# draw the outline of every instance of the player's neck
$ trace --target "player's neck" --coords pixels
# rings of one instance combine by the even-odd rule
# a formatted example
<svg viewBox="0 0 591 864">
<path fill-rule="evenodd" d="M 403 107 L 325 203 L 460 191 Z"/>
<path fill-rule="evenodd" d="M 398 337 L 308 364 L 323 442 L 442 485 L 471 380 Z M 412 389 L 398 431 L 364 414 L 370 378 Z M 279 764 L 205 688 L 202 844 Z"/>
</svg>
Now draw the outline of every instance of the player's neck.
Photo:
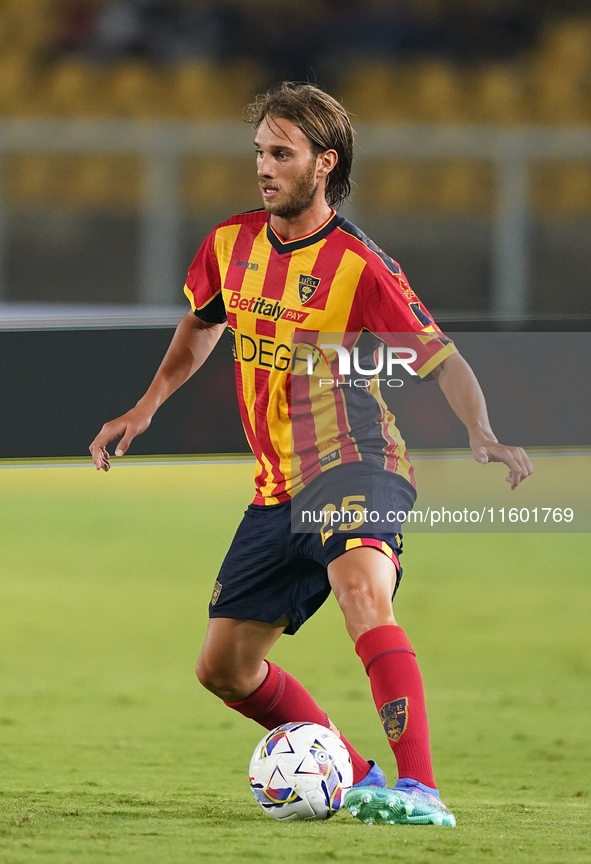
<svg viewBox="0 0 591 864">
<path fill-rule="evenodd" d="M 283 218 L 272 214 L 270 218 L 270 223 L 275 232 L 284 240 L 289 241 L 310 235 L 320 228 L 331 216 L 333 211 L 324 198 L 312 204 L 311 207 L 296 217 L 289 219 Z"/>
</svg>

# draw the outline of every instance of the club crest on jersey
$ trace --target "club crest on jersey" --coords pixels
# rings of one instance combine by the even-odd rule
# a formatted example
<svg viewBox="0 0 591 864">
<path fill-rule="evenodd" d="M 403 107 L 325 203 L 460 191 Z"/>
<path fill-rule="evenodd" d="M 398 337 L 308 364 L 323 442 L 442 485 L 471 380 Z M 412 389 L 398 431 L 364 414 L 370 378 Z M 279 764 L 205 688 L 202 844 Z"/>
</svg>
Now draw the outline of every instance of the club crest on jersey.
<svg viewBox="0 0 591 864">
<path fill-rule="evenodd" d="M 408 720 L 408 699 L 404 697 L 391 702 L 385 703 L 380 710 L 380 718 L 387 736 L 391 740 L 395 742 L 399 741 L 407 726 Z"/>
<path fill-rule="evenodd" d="M 307 303 L 315 293 L 319 286 L 321 280 L 319 278 L 308 275 L 300 274 L 299 277 L 298 288 L 300 300 L 302 304 Z"/>
</svg>

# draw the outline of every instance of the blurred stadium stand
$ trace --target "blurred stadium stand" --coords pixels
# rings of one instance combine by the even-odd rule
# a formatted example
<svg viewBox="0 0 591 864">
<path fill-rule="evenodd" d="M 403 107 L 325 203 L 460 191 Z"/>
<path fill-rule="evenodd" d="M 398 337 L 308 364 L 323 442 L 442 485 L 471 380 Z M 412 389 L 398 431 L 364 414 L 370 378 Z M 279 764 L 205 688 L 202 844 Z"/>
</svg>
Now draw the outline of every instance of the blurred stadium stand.
<svg viewBox="0 0 591 864">
<path fill-rule="evenodd" d="M 219 219 L 259 204 L 249 152 L 249 129 L 239 123 L 242 108 L 256 92 L 283 78 L 316 80 L 342 100 L 358 129 L 357 190 L 346 212 L 402 264 L 417 292 L 434 311 L 500 316 L 591 315 L 591 9 L 584 2 L 501 0 L 167 0 L 1 0 L 0 7 L 0 299 L 6 303 L 156 303 L 182 306 L 182 277 L 201 240 Z"/>
</svg>

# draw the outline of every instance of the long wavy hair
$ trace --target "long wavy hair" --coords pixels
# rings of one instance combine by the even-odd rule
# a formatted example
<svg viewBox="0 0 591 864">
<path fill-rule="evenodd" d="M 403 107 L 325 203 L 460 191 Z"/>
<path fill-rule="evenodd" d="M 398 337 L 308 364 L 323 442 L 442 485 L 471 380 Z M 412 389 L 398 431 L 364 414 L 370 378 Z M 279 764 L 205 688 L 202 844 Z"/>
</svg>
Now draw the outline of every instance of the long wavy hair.
<svg viewBox="0 0 591 864">
<path fill-rule="evenodd" d="M 326 186 L 326 200 L 333 208 L 341 205 L 351 192 L 350 176 L 353 159 L 354 131 L 347 113 L 340 103 L 320 88 L 311 84 L 300 84 L 292 82 L 283 82 L 266 93 L 258 95 L 253 103 L 249 104 L 245 110 L 245 119 L 257 129 L 266 116 L 289 120 L 301 129 L 310 142 L 314 156 L 328 149 L 334 149 L 338 156 L 338 161 L 327 177 Z"/>
</svg>

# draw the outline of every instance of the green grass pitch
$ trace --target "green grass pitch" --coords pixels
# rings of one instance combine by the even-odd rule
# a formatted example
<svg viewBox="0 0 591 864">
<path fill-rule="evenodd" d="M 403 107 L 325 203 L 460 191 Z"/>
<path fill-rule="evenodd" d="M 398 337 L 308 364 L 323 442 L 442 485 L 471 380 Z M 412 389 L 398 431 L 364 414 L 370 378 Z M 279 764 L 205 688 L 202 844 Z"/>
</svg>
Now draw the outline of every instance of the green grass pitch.
<svg viewBox="0 0 591 864">
<path fill-rule="evenodd" d="M 276 823 L 257 809 L 248 790 L 247 765 L 263 730 L 227 709 L 197 684 L 192 668 L 206 626 L 206 606 L 220 561 L 251 493 L 252 465 L 210 465 L 146 467 L 116 465 L 108 476 L 87 467 L 0 470 L 0 863 L 5 864 L 146 864 L 212 862 L 400 861 L 409 864 L 508 862 L 560 864 L 591 861 L 589 803 L 591 789 L 589 611 L 590 535 L 409 535 L 403 560 L 406 573 L 395 611 L 416 647 L 426 683 L 436 773 L 444 799 L 457 815 L 458 827 L 365 826 L 342 812 L 328 823 Z M 296 637 L 282 637 L 272 657 L 303 681 L 345 734 L 394 777 L 393 761 L 373 707 L 366 678 L 332 599 Z"/>
</svg>

